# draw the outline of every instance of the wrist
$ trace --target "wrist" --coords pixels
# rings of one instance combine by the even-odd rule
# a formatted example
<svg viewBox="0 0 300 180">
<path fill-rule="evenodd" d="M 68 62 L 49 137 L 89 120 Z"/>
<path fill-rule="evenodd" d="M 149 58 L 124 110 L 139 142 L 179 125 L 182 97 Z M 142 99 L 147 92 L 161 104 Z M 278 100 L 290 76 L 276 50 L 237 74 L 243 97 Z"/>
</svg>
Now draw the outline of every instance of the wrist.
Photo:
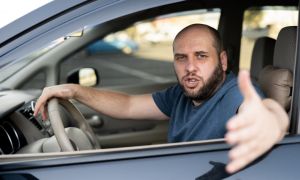
<svg viewBox="0 0 300 180">
<path fill-rule="evenodd" d="M 278 142 L 284 137 L 287 132 L 289 124 L 289 119 L 288 115 L 285 111 L 284 108 L 280 107 L 282 106 L 274 100 L 270 99 L 266 99 L 263 101 L 267 109 L 272 113 L 277 126 L 280 132 L 280 134 L 277 140 Z"/>
<path fill-rule="evenodd" d="M 80 97 L 82 93 L 80 92 L 82 91 L 81 88 L 83 87 L 77 84 L 70 84 L 70 86 L 69 90 L 71 91 L 72 95 L 72 99 L 78 99 L 82 98 Z"/>
<path fill-rule="evenodd" d="M 72 98 L 80 102 L 85 103 L 91 100 L 91 97 L 89 88 L 87 87 L 76 84 L 71 84 L 70 91 L 71 91 L 73 96 Z"/>
</svg>

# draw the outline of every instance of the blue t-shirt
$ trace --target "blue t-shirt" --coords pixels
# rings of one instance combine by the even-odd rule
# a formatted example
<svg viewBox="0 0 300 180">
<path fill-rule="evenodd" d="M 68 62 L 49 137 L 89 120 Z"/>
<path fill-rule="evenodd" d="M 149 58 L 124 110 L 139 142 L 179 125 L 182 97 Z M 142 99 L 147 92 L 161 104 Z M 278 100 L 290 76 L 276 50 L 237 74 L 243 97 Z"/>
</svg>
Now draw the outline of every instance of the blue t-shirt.
<svg viewBox="0 0 300 180">
<path fill-rule="evenodd" d="M 213 96 L 198 106 L 194 105 L 191 99 L 186 97 L 182 89 L 178 84 L 165 90 L 159 92 L 153 93 L 152 97 L 160 110 L 170 118 L 168 137 L 168 142 L 179 142 L 223 138 L 226 132 L 226 122 L 237 113 L 238 109 L 242 102 L 243 98 L 239 90 L 236 78 L 233 73 L 228 73 L 221 87 L 217 90 Z M 258 93 L 263 96 L 259 89 Z"/>
</svg>

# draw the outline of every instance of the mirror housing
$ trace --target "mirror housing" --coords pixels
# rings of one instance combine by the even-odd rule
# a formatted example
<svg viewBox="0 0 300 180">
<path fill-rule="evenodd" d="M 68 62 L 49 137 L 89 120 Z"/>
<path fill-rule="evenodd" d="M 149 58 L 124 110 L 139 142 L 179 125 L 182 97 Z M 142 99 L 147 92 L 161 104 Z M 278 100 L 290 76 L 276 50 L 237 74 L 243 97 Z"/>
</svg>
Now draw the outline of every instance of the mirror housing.
<svg viewBox="0 0 300 180">
<path fill-rule="evenodd" d="M 71 37 L 82 37 L 84 33 L 84 29 L 80 29 L 78 30 L 73 32 L 64 37 L 66 39 L 70 38 Z"/>
<path fill-rule="evenodd" d="M 92 87 L 98 85 L 99 81 L 99 78 L 97 70 L 93 68 L 81 68 L 73 70 L 69 74 L 68 72 L 67 79 L 67 83 L 71 83 L 78 84 L 84 86 Z"/>
</svg>

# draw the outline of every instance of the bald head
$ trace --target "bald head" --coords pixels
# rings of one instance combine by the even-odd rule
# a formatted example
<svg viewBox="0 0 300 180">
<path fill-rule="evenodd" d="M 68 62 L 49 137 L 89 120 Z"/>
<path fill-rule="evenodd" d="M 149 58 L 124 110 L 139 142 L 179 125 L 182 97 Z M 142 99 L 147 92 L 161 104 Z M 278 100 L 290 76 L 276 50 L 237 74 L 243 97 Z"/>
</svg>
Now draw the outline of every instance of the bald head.
<svg viewBox="0 0 300 180">
<path fill-rule="evenodd" d="M 191 24 L 180 31 L 175 37 L 173 43 L 173 48 L 174 50 L 174 45 L 178 39 L 182 37 L 198 31 L 199 32 L 207 32 L 212 38 L 213 42 L 212 42 L 218 54 L 220 54 L 223 49 L 223 47 L 220 35 L 219 35 L 218 31 L 210 26 L 203 24 Z"/>
</svg>

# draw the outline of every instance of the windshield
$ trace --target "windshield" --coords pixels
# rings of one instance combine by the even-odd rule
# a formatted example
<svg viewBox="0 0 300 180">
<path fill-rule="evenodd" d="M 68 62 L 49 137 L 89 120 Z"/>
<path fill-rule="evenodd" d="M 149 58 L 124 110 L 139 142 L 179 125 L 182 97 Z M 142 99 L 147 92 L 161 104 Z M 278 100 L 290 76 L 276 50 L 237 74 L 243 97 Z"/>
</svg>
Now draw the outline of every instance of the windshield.
<svg viewBox="0 0 300 180">
<path fill-rule="evenodd" d="M 5 16 L 1 16 L 0 21 L 0 28 L 1 28 L 12 22 L 17 19 L 23 16 L 40 7 L 52 1 L 53 0 L 28 0 L 24 1 L 16 0 L 8 0 L 10 1 L 5 1 L 5 3 L 1 3 L 0 10 L 0 12 L 4 15 L 5 13 Z"/>
<path fill-rule="evenodd" d="M 5 64 L 6 63 L 2 64 L 0 62 L 0 82 L 1 82 L 19 70 L 24 67 L 28 64 L 33 61 L 40 56 L 49 51 L 55 47 L 63 42 L 64 42 L 65 38 L 63 37 L 52 42 L 48 45 L 31 53 L 30 53 L 25 57 L 18 59 L 15 60 Z"/>
</svg>

